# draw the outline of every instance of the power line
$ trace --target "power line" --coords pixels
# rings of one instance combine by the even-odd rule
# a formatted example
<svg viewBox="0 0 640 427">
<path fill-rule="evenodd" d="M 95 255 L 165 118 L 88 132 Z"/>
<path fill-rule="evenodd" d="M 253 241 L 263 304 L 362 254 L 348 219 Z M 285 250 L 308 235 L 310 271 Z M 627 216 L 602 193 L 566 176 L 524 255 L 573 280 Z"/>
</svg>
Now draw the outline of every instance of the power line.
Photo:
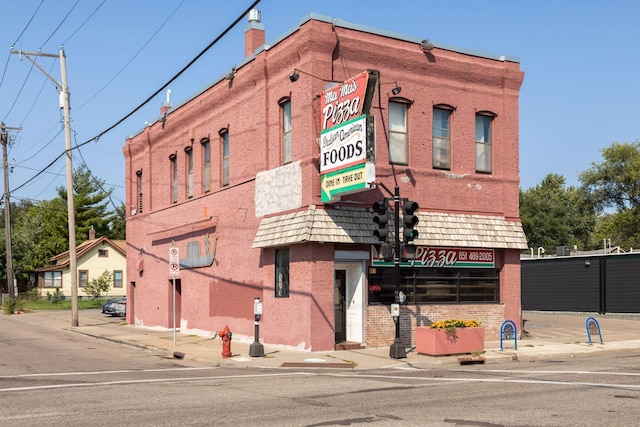
<svg viewBox="0 0 640 427">
<path fill-rule="evenodd" d="M 51 39 L 64 23 L 79 2 L 79 0 L 76 0 L 76 1 L 69 11 L 68 10 L 67 14 L 58 25 L 56 28 L 45 41 L 40 47 L 39 50 L 42 50 L 47 43 Z"/>
<path fill-rule="evenodd" d="M 44 0 L 41 0 L 40 3 L 23 29 L 16 40 L 15 41 L 12 46 L 12 48 L 16 45 L 35 17 L 38 11 L 44 2 Z M 11 55 L 9 52 L 2 76 L 0 79 L 0 86 L 1 88 L 5 77 L 9 62 Z"/>
<path fill-rule="evenodd" d="M 256 0 L 244 11 L 224 30 L 208 45 L 199 53 L 184 67 L 144 101 L 115 123 L 95 136 L 84 142 L 75 146 L 71 150 L 77 149 L 92 142 L 97 142 L 103 136 L 118 126 L 152 100 L 156 96 L 179 77 L 207 52 L 212 47 L 239 23 L 261 0 Z M 59 159 L 67 153 L 63 152 L 33 177 L 11 191 L 18 190 L 22 188 L 54 164 Z"/>
<path fill-rule="evenodd" d="M 76 108 L 76 111 L 81 109 L 98 95 L 114 81 L 133 61 L 140 53 L 155 37 L 172 17 L 176 12 L 183 4 L 185 0 L 182 0 L 178 5 L 165 20 L 160 26 L 152 35 L 142 46 L 125 64 L 110 80 L 93 95 L 86 100 L 83 104 Z"/>
<path fill-rule="evenodd" d="M 70 39 L 74 37 L 77 32 L 90 20 L 93 16 L 102 6 L 106 1 L 107 0 L 103 0 L 96 8 L 85 20 L 69 37 L 62 42 L 62 45 L 65 45 Z"/>
</svg>

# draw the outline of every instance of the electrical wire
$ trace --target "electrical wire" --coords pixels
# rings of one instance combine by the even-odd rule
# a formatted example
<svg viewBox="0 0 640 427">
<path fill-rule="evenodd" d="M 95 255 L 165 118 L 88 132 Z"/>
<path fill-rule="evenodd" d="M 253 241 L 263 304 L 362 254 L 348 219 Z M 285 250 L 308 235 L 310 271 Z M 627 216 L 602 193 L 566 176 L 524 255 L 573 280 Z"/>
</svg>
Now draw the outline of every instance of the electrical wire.
<svg viewBox="0 0 640 427">
<path fill-rule="evenodd" d="M 41 0 L 40 3 L 23 29 L 16 40 L 15 41 L 12 46 L 12 49 L 19 41 L 24 33 L 30 25 L 40 8 L 44 2 L 44 0 Z M 9 54 L 3 71 L 2 78 L 0 78 L 0 86 L 1 88 L 5 77 L 8 66 L 9 60 L 11 56 L 10 52 Z"/>
<path fill-rule="evenodd" d="M 4 122 L 15 106 L 22 93 L 31 74 L 33 70 L 34 66 L 32 63 L 26 76 L 20 88 L 9 109 L 5 115 L 2 121 Z"/>
<path fill-rule="evenodd" d="M 103 136 L 114 129 L 134 114 L 148 103 L 168 86 L 178 78 L 198 60 L 212 47 L 238 24 L 261 0 L 256 0 L 244 11 L 224 30 L 186 65 L 144 101 L 120 119 L 97 135 L 76 146 L 72 150 L 77 149 L 92 142 L 97 142 Z M 66 150 L 60 154 L 43 169 L 34 176 L 12 190 L 11 192 L 17 191 L 25 186 L 43 173 L 57 161 L 66 154 Z"/>
<path fill-rule="evenodd" d="M 112 78 L 93 95 L 86 100 L 86 101 L 76 108 L 76 112 L 81 109 L 98 95 L 112 83 L 133 61 L 142 51 L 157 35 L 183 4 L 185 0 L 182 0 L 178 5 L 165 20 L 160 26 L 152 35 L 142 46 L 125 64 Z"/>
<path fill-rule="evenodd" d="M 40 47 L 39 50 L 42 50 L 44 47 L 60 28 L 64 23 L 74 9 L 76 7 L 80 0 L 76 0 L 76 1 L 69 11 L 68 10 L 67 14 L 58 25 L 56 28 L 45 41 Z"/>
<path fill-rule="evenodd" d="M 103 6 L 106 1 L 107 0 L 103 0 L 96 8 L 85 20 L 69 37 L 62 42 L 62 45 L 66 45 L 66 44 L 70 39 L 74 37 L 77 32 L 88 22 L 99 9 Z"/>
</svg>

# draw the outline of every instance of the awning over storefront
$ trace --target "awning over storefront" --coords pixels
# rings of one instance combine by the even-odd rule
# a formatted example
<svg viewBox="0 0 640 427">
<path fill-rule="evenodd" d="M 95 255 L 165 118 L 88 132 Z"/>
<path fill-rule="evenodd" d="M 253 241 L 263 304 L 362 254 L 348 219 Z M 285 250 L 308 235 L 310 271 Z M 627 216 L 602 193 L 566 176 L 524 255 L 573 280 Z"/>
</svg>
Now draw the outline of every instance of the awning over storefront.
<svg viewBox="0 0 640 427">
<path fill-rule="evenodd" d="M 378 244 L 378 239 L 373 236 L 374 229 L 373 214 L 369 209 L 345 207 L 320 208 L 312 204 L 307 209 L 262 219 L 255 237 L 252 248 L 260 248 L 282 246 L 308 242 Z M 528 248 L 526 237 L 520 222 L 507 220 L 503 217 L 497 216 L 418 212 L 419 222 L 416 228 L 419 232 L 419 237 L 414 241 L 414 245 L 435 246 L 471 247 L 524 250 Z"/>
</svg>

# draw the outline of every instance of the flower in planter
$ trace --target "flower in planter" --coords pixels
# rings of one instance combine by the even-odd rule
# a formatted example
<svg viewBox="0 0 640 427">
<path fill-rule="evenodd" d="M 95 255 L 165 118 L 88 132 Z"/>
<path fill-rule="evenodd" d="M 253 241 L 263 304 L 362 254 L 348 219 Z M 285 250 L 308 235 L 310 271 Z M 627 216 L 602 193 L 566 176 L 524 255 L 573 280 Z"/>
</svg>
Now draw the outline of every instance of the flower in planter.
<svg viewBox="0 0 640 427">
<path fill-rule="evenodd" d="M 476 320 L 467 320 L 451 319 L 447 319 L 449 320 L 444 320 L 433 322 L 429 325 L 429 328 L 434 329 L 444 329 L 448 335 L 456 335 L 456 328 L 470 328 L 479 327 L 482 325 Z"/>
</svg>

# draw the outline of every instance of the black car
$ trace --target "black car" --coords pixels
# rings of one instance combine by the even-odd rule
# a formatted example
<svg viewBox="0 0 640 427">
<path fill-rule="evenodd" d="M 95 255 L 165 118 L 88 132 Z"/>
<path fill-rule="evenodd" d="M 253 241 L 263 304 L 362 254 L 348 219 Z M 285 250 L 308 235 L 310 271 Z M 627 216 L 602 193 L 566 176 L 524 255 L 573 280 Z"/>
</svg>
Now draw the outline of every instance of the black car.
<svg viewBox="0 0 640 427">
<path fill-rule="evenodd" d="M 126 316 L 126 298 L 119 298 L 121 299 L 116 299 L 105 302 L 101 307 L 102 309 L 102 313 L 108 314 L 112 316 Z"/>
</svg>

